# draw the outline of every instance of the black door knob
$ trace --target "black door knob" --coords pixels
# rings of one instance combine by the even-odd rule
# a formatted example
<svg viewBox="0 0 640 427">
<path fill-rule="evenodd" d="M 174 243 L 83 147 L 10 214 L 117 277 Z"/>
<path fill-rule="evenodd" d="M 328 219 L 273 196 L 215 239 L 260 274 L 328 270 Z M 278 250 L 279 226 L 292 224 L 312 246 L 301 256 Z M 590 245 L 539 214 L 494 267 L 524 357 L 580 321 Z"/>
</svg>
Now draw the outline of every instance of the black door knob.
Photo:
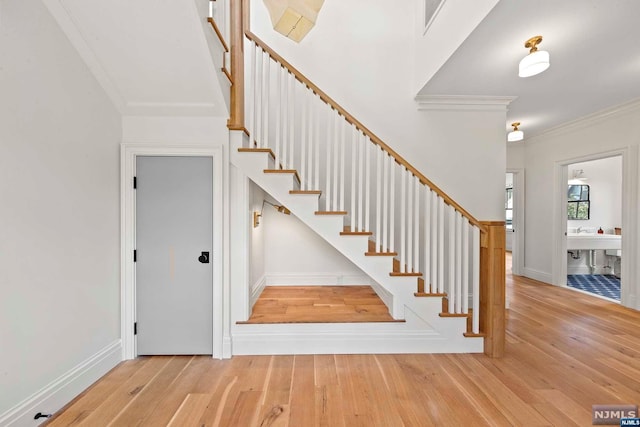
<svg viewBox="0 0 640 427">
<path fill-rule="evenodd" d="M 204 250 L 198 258 L 199 262 L 204 263 L 208 263 L 210 262 L 210 258 L 208 250 L 206 253 Z"/>
</svg>

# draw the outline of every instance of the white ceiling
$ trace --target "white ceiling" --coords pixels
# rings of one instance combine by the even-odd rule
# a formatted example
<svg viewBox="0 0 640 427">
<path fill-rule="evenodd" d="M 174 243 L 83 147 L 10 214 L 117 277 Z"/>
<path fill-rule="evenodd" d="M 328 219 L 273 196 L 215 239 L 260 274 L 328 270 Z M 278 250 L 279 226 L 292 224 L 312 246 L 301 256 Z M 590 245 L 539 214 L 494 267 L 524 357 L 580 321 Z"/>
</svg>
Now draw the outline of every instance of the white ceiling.
<svg viewBox="0 0 640 427">
<path fill-rule="evenodd" d="M 107 93 L 124 115 L 215 115 L 226 114 L 226 109 L 216 77 L 216 70 L 203 33 L 204 20 L 200 15 L 193 0 L 43 0 Z"/>
<path fill-rule="evenodd" d="M 512 121 L 520 121 L 526 138 L 580 117 L 624 103 L 640 97 L 640 0 L 533 0 L 529 1 L 501 0 L 421 91 L 420 95 L 518 96 L 509 106 L 506 129 Z M 541 35 L 545 38 L 538 48 L 550 52 L 551 67 L 541 74 L 527 78 L 518 78 L 518 63 L 528 52 L 523 43 L 534 35 Z"/>
</svg>

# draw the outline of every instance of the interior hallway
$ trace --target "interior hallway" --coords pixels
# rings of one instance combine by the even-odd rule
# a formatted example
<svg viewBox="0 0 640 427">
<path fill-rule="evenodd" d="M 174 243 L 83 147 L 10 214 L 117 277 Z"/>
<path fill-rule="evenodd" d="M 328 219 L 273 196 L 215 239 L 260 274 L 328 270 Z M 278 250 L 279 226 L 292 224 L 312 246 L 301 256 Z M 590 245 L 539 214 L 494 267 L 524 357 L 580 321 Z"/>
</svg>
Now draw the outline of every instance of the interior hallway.
<svg viewBox="0 0 640 427">
<path fill-rule="evenodd" d="M 640 313 L 604 300 L 510 274 L 510 256 L 507 260 L 507 283 L 510 306 L 508 313 L 506 355 L 501 359 L 490 359 L 481 354 L 237 356 L 229 360 L 215 360 L 208 357 L 170 356 L 144 357 L 122 363 L 52 420 L 48 426 L 86 425 L 201 426 L 369 426 L 485 425 L 489 426 L 526 425 L 591 426 L 591 404 L 636 404 L 640 402 Z"/>
</svg>

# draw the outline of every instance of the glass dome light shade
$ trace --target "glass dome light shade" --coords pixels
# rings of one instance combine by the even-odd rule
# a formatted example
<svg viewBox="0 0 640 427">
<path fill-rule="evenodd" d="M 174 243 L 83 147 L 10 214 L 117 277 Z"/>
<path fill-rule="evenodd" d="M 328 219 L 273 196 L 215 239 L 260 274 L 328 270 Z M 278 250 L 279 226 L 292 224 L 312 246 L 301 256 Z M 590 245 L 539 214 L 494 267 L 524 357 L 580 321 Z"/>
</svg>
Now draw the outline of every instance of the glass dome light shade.
<svg viewBox="0 0 640 427">
<path fill-rule="evenodd" d="M 549 53 L 546 51 L 534 51 L 526 56 L 520 61 L 519 66 L 519 77 L 529 77 L 540 73 L 546 70 L 550 66 L 549 57 Z"/>
<path fill-rule="evenodd" d="M 524 136 L 523 131 L 517 130 L 516 130 L 508 133 L 508 139 L 507 137 L 508 142 L 514 142 L 522 140 Z"/>
</svg>

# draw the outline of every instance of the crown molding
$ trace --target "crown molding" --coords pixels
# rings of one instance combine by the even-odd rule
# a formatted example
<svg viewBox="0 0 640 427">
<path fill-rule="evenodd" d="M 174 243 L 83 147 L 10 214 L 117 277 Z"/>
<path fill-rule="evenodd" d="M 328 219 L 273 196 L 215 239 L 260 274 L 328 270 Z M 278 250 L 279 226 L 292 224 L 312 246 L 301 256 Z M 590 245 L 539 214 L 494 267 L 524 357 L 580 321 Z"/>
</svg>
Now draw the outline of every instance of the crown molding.
<svg viewBox="0 0 640 427">
<path fill-rule="evenodd" d="M 527 143 L 537 143 L 541 137 L 545 137 L 558 136 L 599 123 L 608 119 L 635 112 L 640 112 L 640 97 L 634 100 L 601 110 L 564 123 L 545 130 L 527 138 L 525 138 Z"/>
<path fill-rule="evenodd" d="M 506 111 L 509 104 L 514 101 L 517 97 L 513 96 L 478 96 L 456 95 L 418 95 L 414 98 L 418 105 L 418 110 L 425 111 L 444 111 L 448 110 L 463 111 Z"/>
</svg>

